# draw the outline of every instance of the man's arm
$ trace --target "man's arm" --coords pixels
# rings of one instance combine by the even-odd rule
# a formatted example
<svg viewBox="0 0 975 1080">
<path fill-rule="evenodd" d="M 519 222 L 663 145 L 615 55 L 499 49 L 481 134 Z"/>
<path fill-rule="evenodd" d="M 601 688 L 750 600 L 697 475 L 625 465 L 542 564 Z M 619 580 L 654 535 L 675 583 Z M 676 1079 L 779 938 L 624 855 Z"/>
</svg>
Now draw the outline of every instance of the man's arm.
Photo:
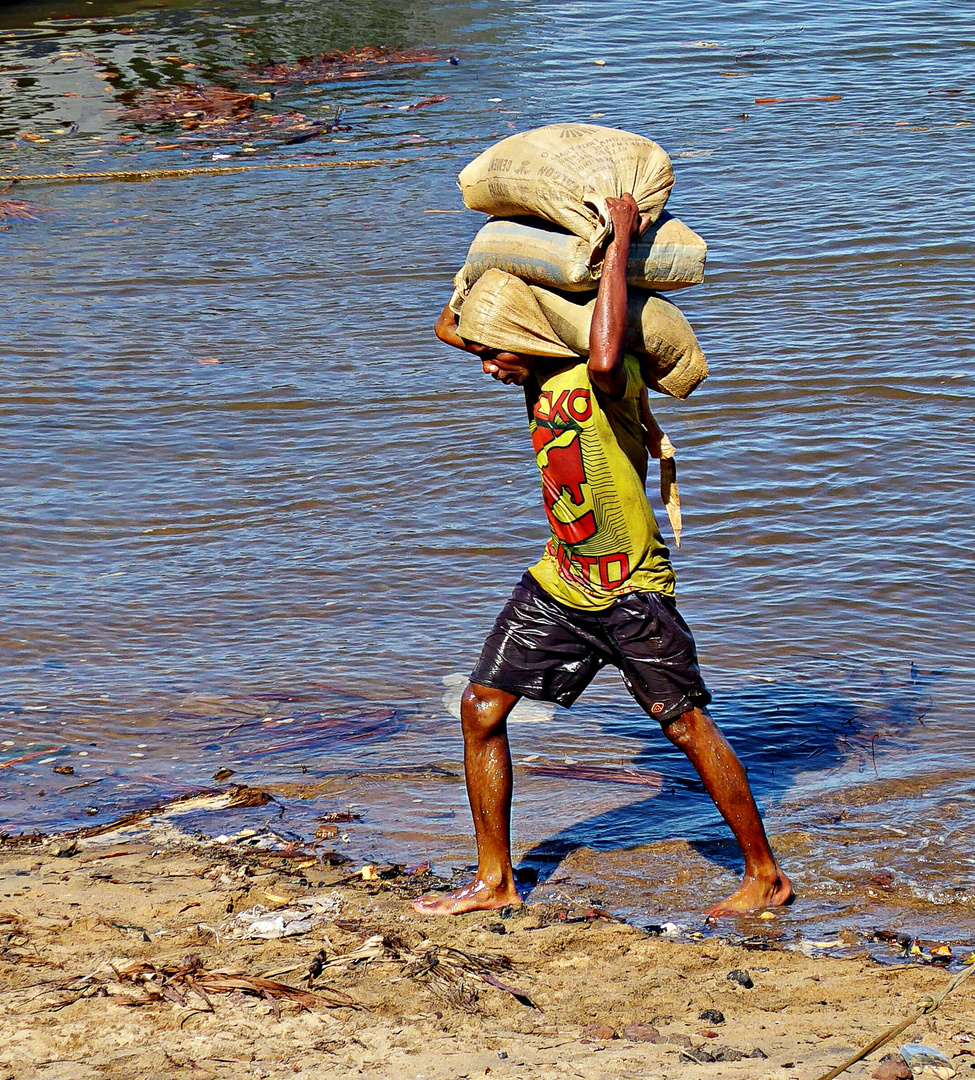
<svg viewBox="0 0 975 1080">
<path fill-rule="evenodd" d="M 631 239 L 638 235 L 642 224 L 636 202 L 630 193 L 618 198 L 607 199 L 607 205 L 613 226 L 613 238 L 607 248 L 590 330 L 590 354 L 587 367 L 593 384 L 601 391 L 612 398 L 621 395 L 626 388 L 626 377 L 623 363 L 627 328 L 627 290 L 626 273 Z"/>
<path fill-rule="evenodd" d="M 435 333 L 440 340 L 449 345 L 462 350 L 468 351 L 465 342 L 460 337 L 457 331 L 457 317 L 447 303 L 437 320 L 434 327 Z"/>
</svg>

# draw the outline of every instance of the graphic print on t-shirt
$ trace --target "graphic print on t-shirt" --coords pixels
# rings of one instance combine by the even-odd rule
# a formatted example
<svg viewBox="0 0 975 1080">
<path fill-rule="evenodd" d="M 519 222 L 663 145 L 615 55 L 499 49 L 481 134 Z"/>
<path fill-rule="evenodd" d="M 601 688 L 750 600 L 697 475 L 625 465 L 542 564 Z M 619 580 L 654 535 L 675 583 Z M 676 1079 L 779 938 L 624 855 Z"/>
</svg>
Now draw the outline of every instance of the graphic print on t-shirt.
<svg viewBox="0 0 975 1080">
<path fill-rule="evenodd" d="M 542 391 L 534 409 L 535 425 L 532 434 L 532 442 L 542 479 L 544 507 L 554 536 L 565 544 L 578 544 L 594 536 L 597 529 L 591 490 L 585 472 L 580 439 L 580 424 L 592 416 L 590 390 L 578 388 L 554 394 L 550 391 Z"/>
<path fill-rule="evenodd" d="M 529 391 L 530 433 L 542 483 L 543 502 L 551 533 L 542 558 L 530 571 L 537 582 L 555 599 L 581 609 L 601 609 L 625 593 L 640 590 L 673 593 L 673 572 L 644 490 L 647 455 L 639 405 L 643 385 L 637 360 L 627 357 L 627 389 L 620 400 L 603 401 L 592 385 L 584 362 L 551 374 Z"/>
</svg>

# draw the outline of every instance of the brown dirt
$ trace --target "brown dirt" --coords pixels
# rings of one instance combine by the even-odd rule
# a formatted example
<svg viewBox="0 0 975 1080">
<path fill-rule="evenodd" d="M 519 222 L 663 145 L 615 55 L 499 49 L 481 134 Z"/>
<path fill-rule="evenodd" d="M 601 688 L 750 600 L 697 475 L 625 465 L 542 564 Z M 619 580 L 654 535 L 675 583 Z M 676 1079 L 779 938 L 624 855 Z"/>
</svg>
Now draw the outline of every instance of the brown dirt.
<svg viewBox="0 0 975 1080">
<path fill-rule="evenodd" d="M 691 943 L 670 941 L 603 918 L 565 922 L 552 904 L 532 904 L 504 919 L 494 912 L 441 921 L 418 918 L 406 903 L 432 879 L 349 880 L 350 869 L 215 845 L 199 846 L 159 824 L 137 833 L 83 841 L 75 853 L 55 855 L 53 844 L 0 851 L 0 1080 L 118 1080 L 228 1077 L 410 1077 L 416 1080 L 574 1078 L 814 1080 L 911 1012 L 919 998 L 942 990 L 950 975 L 932 967 L 884 967 L 868 959 L 812 959 L 796 952 L 743 949 L 715 939 Z M 960 1076 L 975 1075 L 975 1010 L 967 983 L 938 1010 L 846 1075 L 855 1079 L 871 1075 L 879 1057 L 904 1041 L 926 1041 L 951 1055 Z M 324 921 L 310 933 L 270 941 L 232 936 L 234 917 L 259 905 L 278 912 L 307 897 L 323 897 Z M 309 985 L 315 1000 L 291 1001 L 274 983 L 308 991 L 310 966 L 317 956 L 324 967 Z M 768 1055 L 740 1060 L 694 1061 L 721 1048 Z M 636 1041 L 623 1035 L 631 1024 L 654 1028 L 659 1042 Z M 755 986 L 748 990 L 727 978 L 733 969 L 749 970 Z M 698 1019 L 705 1009 L 720 1010 L 726 1022 Z"/>
</svg>

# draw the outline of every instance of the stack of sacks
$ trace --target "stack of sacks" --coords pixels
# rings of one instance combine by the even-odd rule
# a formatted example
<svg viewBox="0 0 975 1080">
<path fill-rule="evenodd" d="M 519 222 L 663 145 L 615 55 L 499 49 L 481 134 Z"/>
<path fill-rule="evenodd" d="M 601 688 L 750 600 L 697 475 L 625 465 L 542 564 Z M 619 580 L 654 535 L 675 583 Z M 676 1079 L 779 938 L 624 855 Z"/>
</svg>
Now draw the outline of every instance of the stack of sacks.
<svg viewBox="0 0 975 1080">
<path fill-rule="evenodd" d="M 644 235 L 631 245 L 627 278 L 631 286 L 628 348 L 641 359 L 645 380 L 654 391 L 685 399 L 707 375 L 706 359 L 689 324 L 673 303 L 650 293 L 686 287 L 703 281 L 707 245 L 695 232 L 663 210 L 674 181 L 670 159 L 659 145 L 641 136 L 591 124 L 553 125 L 510 136 L 482 153 L 460 173 L 459 183 L 466 206 L 495 216 L 476 235 L 464 265 L 455 277 L 451 309 L 467 323 L 475 312 L 478 324 L 516 321 L 520 311 L 533 327 L 539 307 L 549 325 L 552 349 L 565 344 L 569 352 L 547 351 L 537 355 L 588 356 L 589 325 L 611 225 L 605 199 L 632 192 L 640 211 L 652 220 Z M 518 351 L 512 344 L 497 340 L 483 343 Z M 494 311 L 499 302 L 507 311 Z"/>
<path fill-rule="evenodd" d="M 547 357 L 582 358 L 589 354 L 589 333 L 605 248 L 612 234 L 605 199 L 630 192 L 652 224 L 631 247 L 628 263 L 629 309 L 627 348 L 639 358 L 644 379 L 650 389 L 684 399 L 707 377 L 706 359 L 689 324 L 676 306 L 655 292 L 686 287 L 703 281 L 707 245 L 695 232 L 663 210 L 674 181 L 670 160 L 659 145 L 641 136 L 592 124 L 553 125 L 508 137 L 481 154 L 460 173 L 459 183 L 466 206 L 493 216 L 475 237 L 464 265 L 455 277 L 450 309 L 457 315 L 459 336 L 499 349 Z M 648 450 L 661 460 L 661 489 L 679 546 L 680 516 L 671 445 L 643 403 Z"/>
</svg>

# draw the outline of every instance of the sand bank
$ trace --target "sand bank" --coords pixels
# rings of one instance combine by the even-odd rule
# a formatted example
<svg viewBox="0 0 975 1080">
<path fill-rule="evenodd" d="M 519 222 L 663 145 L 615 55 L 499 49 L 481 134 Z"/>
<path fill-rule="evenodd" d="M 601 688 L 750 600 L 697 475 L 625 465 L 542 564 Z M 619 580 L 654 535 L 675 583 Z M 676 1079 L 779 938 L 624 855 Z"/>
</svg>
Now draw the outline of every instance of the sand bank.
<svg viewBox="0 0 975 1080">
<path fill-rule="evenodd" d="M 364 881 L 354 865 L 324 865 L 319 858 L 195 841 L 163 823 L 70 844 L 9 847 L 0 852 L 0 1080 L 170 1080 L 174 1077 L 406 1077 L 441 1080 L 469 1077 L 671 1080 L 678 1077 L 814 1080 L 886 1028 L 907 1017 L 918 999 L 943 989 L 949 973 L 930 966 L 884 966 L 866 957 L 840 960 L 739 943 L 769 921 L 737 920 L 726 938 L 672 941 L 586 910 L 547 900 L 507 914 L 476 914 L 445 921 L 418 918 L 406 901 L 437 881 L 420 872 Z M 880 1056 L 907 1040 L 941 1047 L 960 1075 L 975 1075 L 975 1007 L 967 984 L 934 1015 L 920 1020 L 896 1043 L 849 1070 L 851 1079 L 872 1075 Z M 253 937 L 300 919 L 296 936 Z M 751 988 L 729 978 L 732 971 L 749 972 Z"/>
</svg>

